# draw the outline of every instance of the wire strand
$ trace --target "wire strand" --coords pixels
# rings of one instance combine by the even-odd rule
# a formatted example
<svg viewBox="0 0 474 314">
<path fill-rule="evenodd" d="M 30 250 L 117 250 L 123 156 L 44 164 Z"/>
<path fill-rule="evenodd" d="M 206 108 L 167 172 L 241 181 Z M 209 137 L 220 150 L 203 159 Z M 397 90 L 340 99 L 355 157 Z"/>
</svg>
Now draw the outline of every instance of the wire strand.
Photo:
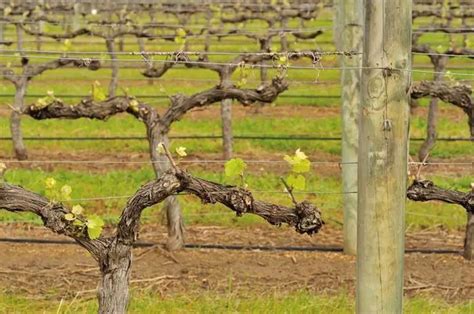
<svg viewBox="0 0 474 314">
<path fill-rule="evenodd" d="M 119 161 L 97 160 L 14 160 L 2 159 L 0 162 L 14 164 L 28 164 L 32 163 L 47 164 L 154 164 L 152 163 L 158 164 L 162 163 L 168 165 L 168 161 Z M 447 166 L 451 165 L 462 166 L 474 166 L 474 161 L 468 162 L 423 162 L 411 161 L 407 163 L 410 165 L 437 166 Z M 221 164 L 225 164 L 228 160 L 197 159 L 196 159 L 194 160 L 181 160 L 180 163 L 189 164 L 212 163 Z M 359 162 L 355 161 L 344 162 L 339 161 L 311 161 L 312 165 L 355 165 Z M 287 164 L 287 161 L 281 160 L 245 160 L 246 163 L 263 164 Z"/>
<path fill-rule="evenodd" d="M 294 66 L 290 65 L 285 67 L 285 69 L 290 69 L 311 70 L 319 72 L 322 71 L 347 70 L 357 70 L 372 69 L 387 70 L 387 68 L 385 67 L 323 67 L 315 65 L 311 66 Z M 214 62 L 194 61 L 165 60 L 155 60 L 152 62 L 161 63 L 187 64 L 202 65 L 239 66 L 239 63 Z M 443 74 L 446 72 L 438 71 L 434 71 L 410 69 L 394 68 L 388 68 L 389 70 L 396 71 L 400 71 L 416 73 L 437 74 Z M 252 64 L 250 68 L 267 68 L 280 69 L 282 65 L 276 64 Z M 119 60 L 105 59 L 105 60 L 117 62 L 121 63 L 130 62 L 146 63 L 142 60 Z M 46 59 L 53 60 L 58 58 L 53 57 L 43 56 L 33 56 L 28 58 L 37 59 Z M 452 75 L 463 76 L 474 76 L 474 73 L 462 73 L 456 72 Z M 74 58 L 66 57 L 60 58 L 64 60 L 68 60 L 89 59 L 87 58 L 80 58 L 78 57 Z M 0 54 L 0 56 L 9 56 L 7 55 Z M 104 60 L 102 57 L 101 60 Z"/>
</svg>

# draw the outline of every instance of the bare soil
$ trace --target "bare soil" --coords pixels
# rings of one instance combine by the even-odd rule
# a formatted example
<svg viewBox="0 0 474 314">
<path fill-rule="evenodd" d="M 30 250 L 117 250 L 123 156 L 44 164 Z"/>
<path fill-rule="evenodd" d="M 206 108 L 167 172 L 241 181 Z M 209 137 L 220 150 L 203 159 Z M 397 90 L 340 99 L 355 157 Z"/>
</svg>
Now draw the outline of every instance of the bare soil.
<svg viewBox="0 0 474 314">
<path fill-rule="evenodd" d="M 220 293 L 249 294 L 287 293 L 302 289 L 322 293 L 337 294 L 342 292 L 353 294 L 355 281 L 355 258 L 339 253 L 272 251 L 247 250 L 239 251 L 208 249 L 184 249 L 171 254 L 158 247 L 135 249 L 132 279 L 132 287 L 156 293 L 164 297 L 180 294 L 194 295 L 205 292 Z M 26 294 L 32 297 L 53 299 L 83 297 L 93 297 L 99 274 L 95 261 L 78 245 L 24 244 L 0 243 L 0 289 L 9 292 Z M 474 262 L 465 261 L 459 254 L 434 254 L 406 253 L 405 258 L 405 293 L 409 296 L 427 293 L 450 302 L 464 301 L 474 298 Z M 312 237 L 299 235 L 289 228 L 259 227 L 234 229 L 219 227 L 192 226 L 187 229 L 187 243 L 206 243 L 287 246 L 341 245 L 342 235 L 340 230 L 325 228 L 317 235 Z M 463 233 L 437 229 L 407 234 L 407 248 L 431 248 L 462 249 Z M 16 224 L 3 226 L 0 231 L 0 237 L 62 239 L 43 228 Z M 142 228 L 141 240 L 162 242 L 166 235 L 164 227 L 147 225 Z"/>
</svg>

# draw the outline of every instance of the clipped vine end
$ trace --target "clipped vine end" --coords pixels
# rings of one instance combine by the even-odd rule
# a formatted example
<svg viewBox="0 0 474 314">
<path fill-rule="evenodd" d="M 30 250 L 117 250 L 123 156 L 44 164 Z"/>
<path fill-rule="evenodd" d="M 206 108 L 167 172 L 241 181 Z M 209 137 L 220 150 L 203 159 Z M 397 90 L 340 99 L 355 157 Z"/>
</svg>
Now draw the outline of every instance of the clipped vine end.
<svg viewBox="0 0 474 314">
<path fill-rule="evenodd" d="M 325 223 L 322 219 L 320 210 L 314 205 L 307 201 L 300 202 L 296 206 L 296 213 L 299 219 L 295 227 L 296 231 L 302 234 L 306 233 L 309 235 L 316 234 L 321 228 Z"/>
</svg>

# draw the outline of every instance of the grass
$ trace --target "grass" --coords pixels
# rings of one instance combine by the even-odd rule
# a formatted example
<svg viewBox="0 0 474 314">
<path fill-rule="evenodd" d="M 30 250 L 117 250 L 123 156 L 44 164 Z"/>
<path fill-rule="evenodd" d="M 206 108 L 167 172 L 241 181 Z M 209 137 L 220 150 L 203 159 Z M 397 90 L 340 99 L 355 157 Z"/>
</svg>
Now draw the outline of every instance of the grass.
<svg viewBox="0 0 474 314">
<path fill-rule="evenodd" d="M 154 295 L 133 291 L 130 306 L 129 313 L 270 313 L 280 314 L 293 313 L 332 313 L 336 314 L 354 313 L 355 307 L 351 296 L 342 292 L 338 295 L 312 294 L 306 291 L 301 291 L 283 295 L 278 294 L 259 296 L 236 296 L 235 294 L 219 295 L 202 293 L 198 296 L 183 295 L 161 298 Z M 0 294 L 0 313 L 91 313 L 97 313 L 97 300 L 75 301 L 65 300 L 61 305 L 59 301 L 32 300 L 18 295 Z M 455 304 L 448 304 L 441 300 L 425 296 L 405 299 L 404 308 L 404 313 L 409 314 L 427 313 L 438 314 L 464 314 L 472 313 L 474 305 L 472 300 Z"/>
<path fill-rule="evenodd" d="M 245 115 L 233 118 L 233 127 L 234 135 L 293 135 L 297 134 L 314 136 L 333 137 L 341 137 L 341 123 L 339 115 L 330 114 L 326 116 L 307 117 L 302 113 L 298 113 L 298 107 L 292 112 L 287 105 L 289 115 L 278 118 L 271 118 L 264 114 L 253 114 L 251 109 L 246 111 Z M 25 136 L 60 137 L 145 136 L 145 129 L 143 123 L 123 113 L 104 122 L 85 119 L 73 120 L 52 120 L 36 121 L 26 116 L 23 120 L 23 131 Z M 258 154 L 282 154 L 301 148 L 308 152 L 316 152 L 325 153 L 336 156 L 340 156 L 340 141 L 300 141 L 268 140 L 236 140 L 235 145 L 236 155 L 251 152 Z M 27 142 L 27 147 L 33 151 L 49 150 L 56 151 L 74 151 L 79 155 L 83 152 L 92 152 L 112 154 L 117 152 L 124 153 L 140 152 L 146 154 L 148 150 L 147 141 L 111 141 L 106 143 L 86 141 L 75 142 L 65 141 L 35 141 Z M 202 117 L 186 117 L 172 125 L 171 135 L 221 135 L 221 126 L 218 112 L 219 107 L 215 106 L 208 110 L 215 112 L 216 118 L 211 118 L 207 115 Z M 432 157 L 445 158 L 465 158 L 474 155 L 474 146 L 468 142 L 438 142 L 432 153 Z M 438 133 L 440 137 L 460 137 L 467 138 L 469 134 L 466 119 L 460 112 L 461 118 L 456 118 L 440 116 L 438 120 Z M 175 142 L 188 148 L 189 152 L 200 153 L 213 153 L 221 151 L 221 140 L 180 140 Z M 426 117 L 414 116 L 411 120 L 410 131 L 412 137 L 421 138 L 425 136 L 426 124 Z M 8 137 L 10 133 L 7 116 L 0 116 L 0 134 Z M 11 152 L 10 141 L 1 141 L 0 149 Z M 411 153 L 415 155 L 421 142 L 413 142 L 411 146 Z M 445 104 L 442 108 L 453 108 Z"/>
</svg>

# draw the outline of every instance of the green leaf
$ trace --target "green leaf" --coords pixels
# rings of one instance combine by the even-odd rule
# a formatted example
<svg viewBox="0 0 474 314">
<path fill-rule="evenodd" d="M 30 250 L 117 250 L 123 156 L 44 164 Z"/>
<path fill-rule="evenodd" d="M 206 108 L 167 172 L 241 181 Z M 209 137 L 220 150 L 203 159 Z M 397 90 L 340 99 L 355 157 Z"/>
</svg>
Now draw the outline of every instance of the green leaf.
<svg viewBox="0 0 474 314">
<path fill-rule="evenodd" d="M 185 42 L 185 38 L 177 36 L 174 38 L 174 42 L 178 44 L 184 44 Z"/>
<path fill-rule="evenodd" d="M 280 56 L 278 60 L 278 64 L 281 65 L 286 65 L 288 61 L 288 58 L 287 57 L 283 55 L 284 56 Z"/>
<path fill-rule="evenodd" d="M 62 48 L 64 52 L 70 51 L 71 47 L 72 47 L 72 43 L 70 39 L 66 39 L 63 44 L 63 48 Z"/>
<path fill-rule="evenodd" d="M 186 149 L 186 147 L 181 146 L 177 148 L 176 147 L 176 152 L 180 157 L 184 157 L 187 156 Z"/>
<path fill-rule="evenodd" d="M 88 235 L 90 239 L 95 239 L 99 237 L 101 235 L 104 224 L 104 223 L 103 219 L 99 216 L 95 214 L 94 214 L 87 217 L 87 221 L 86 223 Z"/>
<path fill-rule="evenodd" d="M 176 35 L 177 37 L 181 37 L 181 38 L 186 36 L 186 31 L 182 28 L 178 28 L 176 31 Z"/>
<path fill-rule="evenodd" d="M 87 222 L 86 224 L 88 228 L 90 228 L 103 227 L 105 223 L 101 217 L 95 214 L 94 214 L 87 216 Z"/>
<path fill-rule="evenodd" d="M 48 106 L 48 97 L 43 97 L 43 98 L 36 99 L 38 100 L 34 103 L 34 107 L 38 109 L 42 109 Z"/>
<path fill-rule="evenodd" d="M 239 65 L 238 70 L 237 72 L 239 76 L 239 80 L 235 85 L 240 88 L 241 87 L 247 83 L 247 79 L 249 75 L 250 71 L 250 69 L 245 65 L 247 64 L 243 63 Z"/>
<path fill-rule="evenodd" d="M 74 214 L 70 213 L 68 213 L 64 215 L 64 217 L 67 221 L 71 221 L 75 220 L 75 218 Z"/>
<path fill-rule="evenodd" d="M 82 214 L 84 210 L 82 206 L 80 205 L 74 205 L 72 208 L 71 212 L 76 215 L 80 215 Z"/>
<path fill-rule="evenodd" d="M 136 99 L 132 99 L 129 104 L 129 107 L 133 110 L 131 111 L 138 112 L 139 110 L 139 103 Z"/>
<path fill-rule="evenodd" d="M 286 180 L 288 185 L 294 189 L 299 190 L 304 190 L 306 186 L 306 179 L 301 175 L 294 175 L 290 174 L 287 178 Z"/>
<path fill-rule="evenodd" d="M 92 99 L 95 101 L 103 101 L 107 98 L 105 92 L 101 87 L 101 85 L 99 81 L 95 81 L 92 85 Z"/>
<path fill-rule="evenodd" d="M 160 155 L 165 154 L 165 150 L 166 152 L 165 148 L 164 143 L 161 142 L 157 145 L 156 150 Z"/>
<path fill-rule="evenodd" d="M 45 186 L 50 189 L 53 188 L 56 184 L 56 180 L 54 178 L 50 177 L 45 180 Z"/>
<path fill-rule="evenodd" d="M 225 175 L 228 177 L 236 177 L 242 175 L 247 166 L 245 162 L 242 159 L 238 158 L 233 158 L 226 162 L 225 167 Z"/>
<path fill-rule="evenodd" d="M 292 167 L 292 171 L 296 173 L 305 173 L 310 171 L 310 166 L 311 164 L 306 154 L 299 149 L 297 149 L 294 156 L 284 155 L 284 160 L 288 162 Z"/>
<path fill-rule="evenodd" d="M 75 226 L 79 226 L 82 227 L 86 224 L 84 222 L 78 219 L 76 219 L 73 221 L 73 225 Z"/>
<path fill-rule="evenodd" d="M 70 200 L 71 198 L 70 196 L 72 192 L 72 190 L 71 186 L 67 185 L 65 185 L 61 187 L 61 193 L 62 199 L 66 200 Z"/>
<path fill-rule="evenodd" d="M 88 226 L 87 231 L 89 238 L 93 240 L 99 238 L 102 232 L 102 227 L 98 227 L 94 228 L 89 227 Z"/>
<path fill-rule="evenodd" d="M 3 12 L 5 17 L 9 15 L 12 11 L 12 8 L 9 6 L 8 6 L 4 8 Z"/>
<path fill-rule="evenodd" d="M 310 161 L 306 159 L 302 160 L 300 160 L 300 161 L 292 165 L 292 171 L 296 173 L 305 173 L 309 172 L 310 168 Z"/>
</svg>

